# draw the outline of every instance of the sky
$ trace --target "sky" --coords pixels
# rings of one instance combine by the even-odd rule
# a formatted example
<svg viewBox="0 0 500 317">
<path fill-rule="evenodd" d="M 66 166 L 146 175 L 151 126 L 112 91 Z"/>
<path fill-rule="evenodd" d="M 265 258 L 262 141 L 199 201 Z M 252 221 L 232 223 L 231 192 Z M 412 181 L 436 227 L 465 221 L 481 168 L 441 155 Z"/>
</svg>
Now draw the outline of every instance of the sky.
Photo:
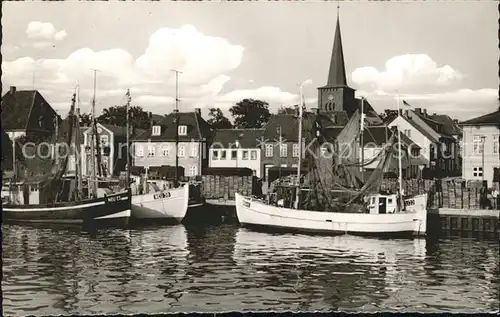
<svg viewBox="0 0 500 317">
<path fill-rule="evenodd" d="M 271 111 L 299 103 L 300 83 L 304 83 L 304 97 L 308 108 L 317 107 L 317 88 L 326 84 L 337 16 L 336 2 L 101 2 L 23 2 L 3 2 L 2 88 L 4 92 L 14 85 L 19 90 L 36 88 L 63 117 L 68 113 L 72 93 L 78 85 L 81 112 L 89 112 L 93 93 L 94 68 L 96 70 L 96 113 L 107 107 L 124 104 L 126 90 L 130 88 L 132 103 L 154 113 L 165 114 L 173 111 L 176 90 L 174 69 L 179 70 L 179 110 L 187 112 L 199 107 L 205 115 L 211 107 L 221 108 L 227 114 L 229 108 L 243 98 L 261 99 L 269 103 Z M 463 120 L 496 110 L 498 106 L 498 20 L 497 1 L 485 1 L 340 2 L 339 13 L 348 85 L 356 90 L 357 96 L 365 96 L 378 112 L 397 108 L 396 95 L 416 108 L 428 109 L 429 113 L 441 113 Z"/>
</svg>

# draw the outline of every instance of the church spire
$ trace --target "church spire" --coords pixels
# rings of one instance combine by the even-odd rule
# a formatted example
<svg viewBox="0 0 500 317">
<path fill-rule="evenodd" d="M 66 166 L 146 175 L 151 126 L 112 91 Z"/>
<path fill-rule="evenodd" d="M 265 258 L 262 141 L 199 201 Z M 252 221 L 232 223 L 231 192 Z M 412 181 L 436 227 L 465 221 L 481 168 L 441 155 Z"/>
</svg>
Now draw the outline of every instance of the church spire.
<svg viewBox="0 0 500 317">
<path fill-rule="evenodd" d="M 339 7 L 337 7 L 337 20 L 334 41 L 331 57 L 329 73 L 327 82 L 327 86 L 347 86 L 346 74 L 345 67 L 343 51 L 341 35 L 339 17 Z"/>
</svg>

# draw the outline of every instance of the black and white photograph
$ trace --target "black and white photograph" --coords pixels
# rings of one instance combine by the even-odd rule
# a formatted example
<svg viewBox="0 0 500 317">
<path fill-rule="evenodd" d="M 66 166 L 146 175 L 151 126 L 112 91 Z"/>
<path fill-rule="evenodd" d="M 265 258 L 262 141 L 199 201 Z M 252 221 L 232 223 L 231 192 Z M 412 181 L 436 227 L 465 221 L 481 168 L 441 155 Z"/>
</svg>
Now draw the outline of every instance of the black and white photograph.
<svg viewBox="0 0 500 317">
<path fill-rule="evenodd" d="M 193 313 L 217 314 L 230 313 L 500 313 L 500 168 L 499 1 L 164 1 L 3 1 L 2 6 L 1 82 L 2 224 L 2 316 L 123 315 Z"/>
</svg>

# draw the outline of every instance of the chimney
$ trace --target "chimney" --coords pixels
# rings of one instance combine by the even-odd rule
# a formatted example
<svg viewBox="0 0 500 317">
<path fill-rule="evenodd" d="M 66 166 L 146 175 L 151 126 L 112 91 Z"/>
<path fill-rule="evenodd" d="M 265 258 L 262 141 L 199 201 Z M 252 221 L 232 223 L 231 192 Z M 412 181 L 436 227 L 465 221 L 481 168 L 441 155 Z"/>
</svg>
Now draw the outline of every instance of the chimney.
<svg viewBox="0 0 500 317">
<path fill-rule="evenodd" d="M 196 114 L 200 116 L 201 116 L 201 109 L 200 108 L 196 108 L 194 109 Z"/>
<path fill-rule="evenodd" d="M 422 109 L 420 108 L 415 108 L 415 112 L 419 113 L 417 114 L 422 114 Z"/>
<path fill-rule="evenodd" d="M 14 94 L 16 91 L 16 86 L 10 86 L 10 94 Z"/>
<path fill-rule="evenodd" d="M 436 116 L 438 114 L 434 113 L 433 112 L 433 116 Z"/>
<path fill-rule="evenodd" d="M 427 118 L 427 109 L 423 109 L 424 113 L 424 114 Z"/>
<path fill-rule="evenodd" d="M 314 113 L 318 113 L 318 111 L 319 109 L 314 107 L 310 109 L 312 110 L 311 111 Z"/>
</svg>

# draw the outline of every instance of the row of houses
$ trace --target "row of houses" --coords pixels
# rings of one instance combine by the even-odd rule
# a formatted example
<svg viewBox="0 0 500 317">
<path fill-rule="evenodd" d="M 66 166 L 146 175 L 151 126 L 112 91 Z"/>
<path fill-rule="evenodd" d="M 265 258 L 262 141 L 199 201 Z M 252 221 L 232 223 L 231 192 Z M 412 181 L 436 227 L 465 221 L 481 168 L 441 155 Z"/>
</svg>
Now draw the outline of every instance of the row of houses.
<svg viewBox="0 0 500 317">
<path fill-rule="evenodd" d="M 413 158 L 405 166 L 405 174 L 409 177 L 421 176 L 425 170 L 428 175 L 441 177 L 462 175 L 464 179 L 483 179 L 492 182 L 495 168 L 500 168 L 498 151 L 499 111 L 464 122 L 460 124 L 447 115 L 429 114 L 425 109 L 408 107 L 390 122 L 384 122 L 367 100 L 356 99 L 354 90 L 347 82 L 339 20 L 337 20 L 326 85 L 318 88 L 318 105 L 306 116 L 313 116 L 320 122 L 326 137 L 334 140 L 357 110 L 363 113 L 367 125 L 363 134 L 363 142 L 355 141 L 364 148 L 357 147 L 354 152 L 368 160 L 381 151 L 396 127 L 400 129 L 403 135 L 401 141 Z M 292 115 L 274 114 L 262 129 L 237 129 L 213 131 L 208 123 L 202 117 L 199 108 L 192 112 L 175 112 L 158 118 L 147 131 L 136 131 L 132 132 L 133 166 L 146 168 L 176 165 L 176 151 L 178 164 L 183 167 L 186 175 L 193 176 L 202 174 L 205 167 L 244 167 L 252 169 L 257 177 L 267 178 L 270 167 L 297 167 L 299 154 L 298 139 L 298 120 Z M 29 134 L 46 135 L 52 134 L 55 121 L 58 127 L 61 120 L 38 91 L 18 91 L 13 86 L 2 99 L 2 125 L 11 138 Z M 99 124 L 101 148 L 104 157 L 103 165 L 114 175 L 125 168 L 124 142 L 126 131 L 121 127 Z M 82 127 L 81 132 L 84 143 L 80 149 L 84 162 L 84 171 L 88 171 L 90 128 Z M 379 163 L 375 161 L 365 168 L 372 171 Z M 178 133 L 178 148 L 174 147 Z"/>
</svg>

